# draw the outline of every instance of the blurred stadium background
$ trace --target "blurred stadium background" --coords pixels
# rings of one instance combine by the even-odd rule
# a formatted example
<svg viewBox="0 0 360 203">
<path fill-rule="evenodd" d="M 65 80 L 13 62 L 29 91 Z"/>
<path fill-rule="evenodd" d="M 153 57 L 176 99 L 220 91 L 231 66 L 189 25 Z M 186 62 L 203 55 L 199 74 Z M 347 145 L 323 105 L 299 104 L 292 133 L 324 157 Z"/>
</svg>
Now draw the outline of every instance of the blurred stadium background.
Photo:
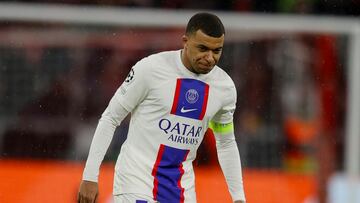
<svg viewBox="0 0 360 203">
<path fill-rule="evenodd" d="M 77 192 L 89 147 L 98 119 L 113 94 L 126 76 L 132 65 L 142 57 L 159 51 L 181 48 L 181 37 L 188 18 L 197 11 L 204 10 L 215 12 L 223 19 L 227 32 L 221 66 L 234 78 L 238 91 L 238 105 L 235 117 L 235 129 L 242 161 L 245 190 L 249 203 L 347 203 L 360 202 L 360 184 L 359 180 L 360 162 L 359 142 L 360 120 L 360 20 L 360 0 L 273 0 L 269 1 L 251 0 L 194 1 L 184 0 L 100 0 L 96 1 L 62 0 L 40 1 L 0 1 L 0 202 L 10 203 L 27 202 L 75 202 Z M 226 186 L 217 162 L 213 137 L 210 130 L 199 150 L 199 156 L 195 163 L 199 203 L 231 202 Z M 128 117 L 117 129 L 105 159 L 100 177 L 100 202 L 111 202 L 113 166 L 122 143 L 127 136 Z"/>
</svg>

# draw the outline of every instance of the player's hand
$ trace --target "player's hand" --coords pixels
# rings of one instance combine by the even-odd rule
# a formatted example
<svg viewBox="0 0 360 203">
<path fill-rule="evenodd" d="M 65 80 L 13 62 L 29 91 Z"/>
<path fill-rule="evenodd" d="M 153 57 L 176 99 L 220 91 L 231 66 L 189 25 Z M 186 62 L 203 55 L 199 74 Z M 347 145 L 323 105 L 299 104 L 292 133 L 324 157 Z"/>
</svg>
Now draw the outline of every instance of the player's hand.
<svg viewBox="0 0 360 203">
<path fill-rule="evenodd" d="M 98 183 L 96 182 L 94 182 L 83 180 L 80 185 L 80 187 L 77 199 L 77 203 L 95 203 L 97 199 L 98 193 Z"/>
</svg>

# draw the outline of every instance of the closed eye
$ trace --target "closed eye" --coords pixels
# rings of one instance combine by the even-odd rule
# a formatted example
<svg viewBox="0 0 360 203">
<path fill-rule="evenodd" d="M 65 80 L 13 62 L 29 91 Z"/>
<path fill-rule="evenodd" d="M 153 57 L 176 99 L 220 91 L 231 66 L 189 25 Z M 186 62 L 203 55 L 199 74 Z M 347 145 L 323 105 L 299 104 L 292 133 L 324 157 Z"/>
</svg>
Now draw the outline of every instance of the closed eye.
<svg viewBox="0 0 360 203">
<path fill-rule="evenodd" d="M 220 48 L 216 49 L 214 49 L 213 52 L 217 54 L 219 54 L 220 53 L 222 49 Z"/>
<path fill-rule="evenodd" d="M 201 52 L 209 51 L 208 50 L 210 49 L 208 47 L 201 45 L 199 46 L 198 47 Z"/>
</svg>

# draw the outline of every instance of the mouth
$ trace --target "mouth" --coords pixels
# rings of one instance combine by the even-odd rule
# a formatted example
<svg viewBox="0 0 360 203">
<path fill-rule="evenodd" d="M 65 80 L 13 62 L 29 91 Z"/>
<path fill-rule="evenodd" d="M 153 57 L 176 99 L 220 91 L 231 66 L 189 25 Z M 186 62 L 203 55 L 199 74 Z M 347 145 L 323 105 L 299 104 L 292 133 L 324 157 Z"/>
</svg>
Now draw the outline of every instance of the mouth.
<svg viewBox="0 0 360 203">
<path fill-rule="evenodd" d="M 208 72 L 212 69 L 213 65 L 209 64 L 199 64 L 199 68 L 204 71 Z"/>
<path fill-rule="evenodd" d="M 207 73 L 211 71 L 213 66 L 209 64 L 201 64 L 201 62 L 198 66 L 198 72 L 202 74 L 203 74 Z"/>
<path fill-rule="evenodd" d="M 209 69 L 213 67 L 213 65 L 208 63 L 199 63 L 199 66 L 204 69 Z"/>
</svg>

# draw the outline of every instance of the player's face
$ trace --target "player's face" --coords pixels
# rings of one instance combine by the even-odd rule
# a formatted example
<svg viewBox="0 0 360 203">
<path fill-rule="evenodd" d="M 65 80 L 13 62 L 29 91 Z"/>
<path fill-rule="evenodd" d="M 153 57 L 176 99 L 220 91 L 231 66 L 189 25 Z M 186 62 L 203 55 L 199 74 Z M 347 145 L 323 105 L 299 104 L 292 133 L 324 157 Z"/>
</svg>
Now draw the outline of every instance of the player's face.
<svg viewBox="0 0 360 203">
<path fill-rule="evenodd" d="M 218 38 L 207 35 L 200 30 L 199 30 L 194 34 L 189 36 L 187 35 L 183 36 L 184 49 L 182 55 L 182 60 L 185 66 L 191 71 L 198 74 L 204 74 L 209 73 L 218 62 L 220 58 L 222 52 L 222 48 L 224 43 L 224 35 Z"/>
</svg>

